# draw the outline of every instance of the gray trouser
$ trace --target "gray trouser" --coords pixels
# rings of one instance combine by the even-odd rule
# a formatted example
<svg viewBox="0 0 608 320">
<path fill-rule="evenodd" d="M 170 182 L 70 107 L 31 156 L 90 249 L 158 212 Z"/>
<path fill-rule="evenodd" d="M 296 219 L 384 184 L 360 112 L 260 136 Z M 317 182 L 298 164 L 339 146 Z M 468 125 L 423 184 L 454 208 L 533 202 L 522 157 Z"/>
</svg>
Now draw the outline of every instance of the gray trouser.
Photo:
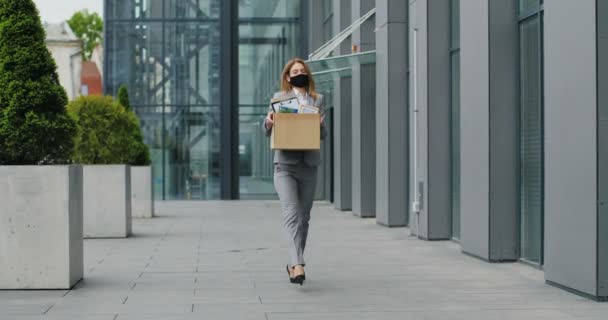
<svg viewBox="0 0 608 320">
<path fill-rule="evenodd" d="M 288 245 L 289 260 L 290 266 L 299 265 L 306 265 L 303 256 L 309 228 L 310 213 L 313 203 L 315 191 L 317 175 L 317 167 L 309 167 L 302 165 L 275 164 L 274 175 L 274 184 L 280 200 L 282 208 L 284 220 L 284 229 L 287 237 Z"/>
</svg>

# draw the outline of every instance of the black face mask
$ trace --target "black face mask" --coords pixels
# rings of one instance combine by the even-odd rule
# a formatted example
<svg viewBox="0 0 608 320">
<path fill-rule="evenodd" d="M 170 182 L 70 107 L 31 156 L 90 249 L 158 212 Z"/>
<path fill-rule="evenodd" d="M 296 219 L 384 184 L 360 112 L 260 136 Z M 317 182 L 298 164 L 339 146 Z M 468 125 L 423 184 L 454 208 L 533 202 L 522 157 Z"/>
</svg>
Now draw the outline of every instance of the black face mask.
<svg viewBox="0 0 608 320">
<path fill-rule="evenodd" d="M 307 74 L 299 74 L 299 75 L 291 77 L 290 78 L 290 82 L 293 86 L 301 88 L 306 87 L 308 86 L 309 82 L 309 78 Z"/>
</svg>

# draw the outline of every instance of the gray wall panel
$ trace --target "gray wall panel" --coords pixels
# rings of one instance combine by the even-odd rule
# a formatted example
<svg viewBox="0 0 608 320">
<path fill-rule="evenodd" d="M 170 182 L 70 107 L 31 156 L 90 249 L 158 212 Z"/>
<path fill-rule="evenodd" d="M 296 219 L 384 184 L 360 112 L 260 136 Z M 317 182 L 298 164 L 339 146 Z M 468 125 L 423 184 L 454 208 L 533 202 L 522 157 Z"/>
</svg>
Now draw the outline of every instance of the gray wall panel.
<svg viewBox="0 0 608 320">
<path fill-rule="evenodd" d="M 599 204 L 598 209 L 598 241 L 597 256 L 598 262 L 598 296 L 608 297 L 608 167 L 608 121 L 602 119 L 598 124 L 598 200 Z"/>
<path fill-rule="evenodd" d="M 364 193 L 362 189 L 363 186 L 362 181 L 363 178 L 361 174 L 363 169 L 362 150 L 362 137 L 365 125 L 362 120 L 362 112 L 361 91 L 362 87 L 361 68 L 360 64 L 354 64 L 352 68 L 352 130 L 351 134 L 352 140 L 352 210 L 354 215 L 361 216 L 363 203 L 363 197 Z"/>
<path fill-rule="evenodd" d="M 597 204 L 596 123 L 597 102 L 596 81 L 596 44 L 595 1 L 552 0 L 545 2 L 545 38 L 544 42 L 545 62 L 545 274 L 546 279 L 550 281 L 590 295 L 597 295 Z"/>
<path fill-rule="evenodd" d="M 490 219 L 489 223 L 490 231 L 490 257 L 494 260 L 514 260 L 519 258 L 519 165 L 519 101 L 518 88 L 519 78 L 517 20 L 517 3 L 513 1 L 489 1 L 489 11 L 490 17 L 489 23 L 490 31 L 489 43 L 490 61 L 490 112 L 489 116 L 490 126 Z"/>
<path fill-rule="evenodd" d="M 489 259 L 489 139 L 489 58 L 488 49 L 489 27 L 488 4 L 487 0 L 468 0 L 460 2 L 461 30 L 461 138 L 461 245 L 464 252 L 486 259 Z"/>
<path fill-rule="evenodd" d="M 427 19 L 428 36 L 427 41 L 428 53 L 428 62 L 427 66 L 428 78 L 427 91 L 425 95 L 428 102 L 427 110 L 427 175 L 426 192 L 428 216 L 428 239 L 451 239 L 451 176 L 450 145 L 451 141 L 450 102 L 450 57 L 449 53 L 450 33 L 450 0 L 432 1 L 426 0 L 428 4 Z"/>
<path fill-rule="evenodd" d="M 415 155 L 416 154 L 413 134 L 414 130 L 414 107 L 415 103 L 414 88 L 416 73 L 415 75 L 414 61 L 418 44 L 414 47 L 414 29 L 419 28 L 421 18 L 417 9 L 419 1 L 411 0 L 409 1 L 408 14 L 409 23 L 408 24 L 408 64 L 411 69 L 410 70 L 408 82 L 409 85 L 408 108 L 409 128 L 408 133 L 409 144 L 408 151 L 409 152 L 408 183 L 409 192 L 408 193 L 409 201 L 407 206 L 409 222 L 412 234 L 418 234 L 420 229 L 418 216 L 413 212 L 411 203 L 416 200 L 416 179 L 413 174 Z"/>
<path fill-rule="evenodd" d="M 388 71 L 389 73 L 388 36 L 388 28 L 384 27 L 379 29 L 376 33 L 376 44 L 377 48 L 376 57 L 376 83 L 377 87 L 376 104 L 377 108 L 376 113 L 376 208 L 376 216 L 378 221 L 386 224 L 388 221 L 390 196 L 389 187 L 390 176 L 388 168 L 389 158 L 389 131 L 386 125 L 389 118 L 389 98 L 388 94 L 389 82 Z"/>
<path fill-rule="evenodd" d="M 323 43 L 323 0 L 312 0 L 305 2 L 304 6 L 307 6 L 305 19 L 307 23 L 304 26 L 307 30 L 306 36 L 308 40 L 308 48 L 311 53 L 317 50 Z M 326 177 L 332 172 L 331 154 L 329 149 L 330 139 L 322 140 L 321 150 L 322 164 L 319 166 L 316 191 L 315 200 L 330 200 L 331 196 L 331 179 Z M 332 101 L 328 101 L 329 97 L 325 96 L 325 108 L 327 109 L 332 106 Z M 329 125 L 327 131 L 328 136 L 333 134 Z M 326 123 L 331 123 L 332 118 L 326 117 Z M 308 54 L 302 58 L 307 58 Z"/>
<path fill-rule="evenodd" d="M 410 64 L 417 63 L 411 74 L 410 92 L 414 93 L 414 80 L 416 84 L 418 112 L 415 112 L 414 99 L 410 96 L 410 157 L 416 156 L 415 168 L 413 160 L 410 164 L 410 198 L 415 202 L 416 187 L 421 187 L 421 208 L 419 225 L 417 219 L 418 215 L 409 210 L 412 218 L 413 233 L 424 239 L 449 239 L 451 230 L 450 219 L 450 76 L 449 49 L 449 1 L 443 0 L 436 1 L 416 0 L 410 2 L 410 49 Z M 416 34 L 416 46 L 414 46 L 414 34 Z M 416 48 L 417 53 L 414 58 L 414 48 Z"/>
<path fill-rule="evenodd" d="M 352 37 L 352 44 L 359 45 L 359 52 L 374 50 L 375 46 L 375 37 L 374 33 L 375 25 L 375 16 L 374 16 L 361 25 L 358 29 L 353 32 Z M 375 0 L 352 0 L 351 4 L 352 14 L 352 21 L 354 21 L 362 16 L 374 8 L 375 8 Z"/>
<path fill-rule="evenodd" d="M 335 35 L 347 28 L 351 24 L 352 18 L 351 20 L 352 13 L 351 4 L 351 0 L 333 0 L 333 31 Z M 340 45 L 334 52 L 335 55 L 346 54 L 351 52 L 351 46 L 352 34 L 348 39 L 344 40 Z"/>
<path fill-rule="evenodd" d="M 360 65 L 355 63 L 352 67 L 352 147 L 352 197 L 353 201 L 352 208 L 355 215 L 363 217 L 375 217 L 375 183 L 375 120 L 376 104 L 375 97 L 376 83 L 375 64 Z M 353 33 L 352 44 L 360 46 L 360 51 L 366 51 L 375 49 L 375 35 L 373 31 L 375 27 L 375 19 L 371 18 Z M 374 7 L 374 0 L 353 0 L 352 5 L 352 21 L 356 20 Z"/>
<path fill-rule="evenodd" d="M 376 0 L 377 14 L 376 12 L 377 27 L 381 26 L 387 23 L 403 23 L 407 22 L 408 2 L 407 0 Z"/>
<path fill-rule="evenodd" d="M 516 1 L 496 1 L 472 0 L 460 2 L 461 56 L 461 142 L 460 177 L 461 204 L 461 244 L 464 252 L 492 261 L 511 261 L 518 259 L 519 227 L 518 163 L 519 159 L 518 140 L 518 68 L 517 51 L 518 45 Z"/>
<path fill-rule="evenodd" d="M 323 0 L 309 0 L 306 5 L 308 6 L 308 17 L 304 17 L 308 19 L 308 35 L 307 33 L 309 51 L 313 52 L 323 45 Z"/>
<path fill-rule="evenodd" d="M 378 224 L 390 226 L 402 226 L 407 224 L 408 182 L 408 147 L 407 88 L 407 33 L 407 2 L 391 0 L 377 0 L 376 30 L 376 79 L 377 83 L 376 112 L 376 217 Z"/>
<path fill-rule="evenodd" d="M 410 0 L 409 14 L 411 23 L 409 25 L 410 60 L 411 72 L 410 90 L 411 94 L 409 112 L 410 117 L 409 121 L 410 125 L 409 135 L 411 160 L 409 168 L 410 204 L 418 199 L 421 204 L 421 213 L 415 214 L 409 206 L 412 229 L 413 233 L 422 238 L 428 238 L 428 194 L 427 190 L 428 182 L 428 156 L 428 135 L 428 69 L 428 33 L 427 8 L 428 2 L 424 0 Z M 417 94 L 417 107 L 415 100 Z"/>
<path fill-rule="evenodd" d="M 599 117 L 598 132 L 598 198 L 599 202 L 598 215 L 598 254 L 598 294 L 601 296 L 608 296 L 608 1 L 597 0 L 597 8 L 598 38 L 597 42 L 598 48 L 598 88 L 602 88 L 598 91 L 598 113 Z"/>
<path fill-rule="evenodd" d="M 335 116 L 334 123 L 335 128 L 334 135 L 334 204 L 336 209 L 343 210 L 352 210 L 352 119 L 351 106 L 352 96 L 351 77 L 343 77 L 335 81 L 334 90 L 334 112 Z"/>
<path fill-rule="evenodd" d="M 415 104 L 414 87 L 414 82 L 408 79 L 409 91 L 408 101 L 409 105 L 408 109 L 409 127 L 408 133 L 409 145 L 408 149 L 410 162 L 408 168 L 408 173 L 409 177 L 408 182 L 409 193 L 408 191 L 409 200 L 407 208 L 408 211 L 409 223 L 411 227 L 411 233 L 418 235 L 420 229 L 418 216 L 412 211 L 412 202 L 416 201 L 416 177 L 414 177 L 414 161 L 417 150 L 413 135 L 415 118 L 414 115 Z M 418 4 L 422 1 L 409 0 L 408 15 L 409 20 L 408 27 L 408 63 L 411 68 L 409 76 L 412 80 L 416 77 L 414 67 L 414 60 L 419 55 L 414 51 L 418 51 L 419 41 L 414 47 L 414 29 L 421 27 L 420 19 L 425 19 L 423 14 L 422 18 L 418 9 Z"/>
<path fill-rule="evenodd" d="M 353 97 L 352 104 L 352 167 L 353 171 L 352 176 L 352 210 L 355 215 L 363 217 L 375 217 L 375 213 L 376 209 L 375 204 L 376 190 L 375 169 L 376 156 L 375 147 L 376 142 L 375 135 L 375 126 L 376 110 L 375 91 L 376 87 L 375 78 L 375 65 L 371 64 L 365 65 L 354 65 L 352 69 L 352 93 Z"/>
<path fill-rule="evenodd" d="M 376 73 L 376 68 L 375 64 L 361 65 L 361 77 L 366 80 L 363 82 L 366 86 L 365 93 L 361 98 L 362 109 L 364 116 L 366 129 L 361 142 L 363 151 L 362 154 L 363 169 L 361 173 L 362 179 L 362 188 L 365 199 L 362 206 L 362 214 L 371 217 L 375 217 L 376 205 L 376 146 L 375 148 L 376 140 L 376 83 L 375 79 Z"/>
<path fill-rule="evenodd" d="M 334 88 L 334 98 L 335 116 L 334 123 L 335 127 L 334 138 L 334 207 L 340 210 L 352 210 L 352 111 L 351 107 L 352 99 L 352 77 L 344 77 L 335 81 Z M 333 29 L 335 34 L 343 30 L 351 24 L 351 17 L 352 13 L 350 0 L 333 0 Z M 335 50 L 334 55 L 350 54 L 351 50 L 350 45 L 352 39 L 348 38 Z"/>
</svg>

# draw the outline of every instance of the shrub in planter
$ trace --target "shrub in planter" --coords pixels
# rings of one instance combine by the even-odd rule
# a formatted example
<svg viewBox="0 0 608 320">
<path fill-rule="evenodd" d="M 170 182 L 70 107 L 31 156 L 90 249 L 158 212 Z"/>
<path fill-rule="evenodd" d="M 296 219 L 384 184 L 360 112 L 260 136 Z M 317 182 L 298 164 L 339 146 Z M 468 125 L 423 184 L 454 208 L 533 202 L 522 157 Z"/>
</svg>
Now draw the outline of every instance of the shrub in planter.
<svg viewBox="0 0 608 320">
<path fill-rule="evenodd" d="M 67 95 L 59 82 L 55 63 L 45 44 L 45 34 L 36 8 L 32 0 L 1 0 L 0 6 L 0 216 L 0 289 L 68 289 L 83 277 L 82 167 L 78 166 L 56 165 L 68 163 L 72 154 L 73 138 L 76 131 L 75 123 L 66 113 Z M 43 164 L 48 166 L 32 166 Z"/>
<path fill-rule="evenodd" d="M 68 105 L 68 112 L 76 122 L 78 128 L 75 140 L 74 161 L 84 164 L 84 238 L 103 238 L 126 237 L 131 234 L 131 169 L 129 165 L 146 164 L 150 162 L 148 147 L 144 144 L 137 117 L 133 112 L 124 108 L 118 101 L 108 96 L 91 96 L 78 98 Z"/>
<path fill-rule="evenodd" d="M 45 44 L 45 35 L 35 6 L 31 0 L 2 0 L 0 4 L 0 165 L 5 164 L 14 165 L 67 163 L 71 155 L 73 143 L 72 138 L 77 128 L 66 112 L 67 94 L 59 82 L 55 63 Z"/>
<path fill-rule="evenodd" d="M 144 144 L 138 120 L 134 113 L 126 109 L 110 96 L 89 96 L 87 97 L 79 97 L 68 105 L 69 114 L 74 118 L 78 125 L 73 158 L 77 163 L 88 164 L 117 164 L 146 165 L 150 163 L 149 148 Z"/>
</svg>

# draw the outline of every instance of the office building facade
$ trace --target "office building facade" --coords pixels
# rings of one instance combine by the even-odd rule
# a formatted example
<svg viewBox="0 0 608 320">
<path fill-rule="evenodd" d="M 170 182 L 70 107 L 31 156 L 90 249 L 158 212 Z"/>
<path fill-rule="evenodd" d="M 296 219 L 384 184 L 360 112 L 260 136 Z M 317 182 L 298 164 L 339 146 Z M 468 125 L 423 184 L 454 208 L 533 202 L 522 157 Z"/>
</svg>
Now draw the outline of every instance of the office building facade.
<svg viewBox="0 0 608 320">
<path fill-rule="evenodd" d="M 458 240 L 463 253 L 491 262 L 519 262 L 543 269 L 548 283 L 596 300 L 608 299 L 608 95 L 608 3 L 600 0 L 524 0 L 502 1 L 472 0 L 394 0 L 166 1 L 144 15 L 134 13 L 124 22 L 111 3 L 132 3 L 131 13 L 139 1 L 106 1 L 106 93 L 114 93 L 119 83 L 128 82 L 149 143 L 153 146 L 157 178 L 163 199 L 273 198 L 268 144 L 259 128 L 270 93 L 276 89 L 281 67 L 288 58 L 299 55 L 308 59 L 321 92 L 325 95 L 330 134 L 323 144 L 323 167 L 320 173 L 317 198 L 331 201 L 335 207 L 390 227 L 406 226 L 421 240 Z M 161 23 L 142 40 L 138 28 L 116 29 L 142 17 L 152 20 L 137 22 L 148 28 Z M 204 12 L 183 15 L 177 8 L 185 3 Z M 176 60 L 199 47 L 198 60 Z M 142 80 L 145 90 L 164 88 L 154 95 L 136 93 Z M 193 187 L 204 178 L 204 187 Z M 147 53 L 139 53 L 138 41 Z M 203 196 L 191 196 L 204 188 Z"/>
<path fill-rule="evenodd" d="M 272 184 L 272 167 L 267 139 L 259 134 L 260 120 L 267 111 L 267 102 L 274 91 L 284 62 L 290 57 L 304 55 L 302 20 L 303 1 L 250 0 L 236 1 L 206 0 L 105 0 L 105 93 L 114 95 L 122 84 L 127 85 L 134 110 L 140 117 L 146 143 L 150 146 L 154 172 L 154 190 L 157 199 L 172 200 L 196 200 L 250 198 L 276 198 Z"/>
</svg>

